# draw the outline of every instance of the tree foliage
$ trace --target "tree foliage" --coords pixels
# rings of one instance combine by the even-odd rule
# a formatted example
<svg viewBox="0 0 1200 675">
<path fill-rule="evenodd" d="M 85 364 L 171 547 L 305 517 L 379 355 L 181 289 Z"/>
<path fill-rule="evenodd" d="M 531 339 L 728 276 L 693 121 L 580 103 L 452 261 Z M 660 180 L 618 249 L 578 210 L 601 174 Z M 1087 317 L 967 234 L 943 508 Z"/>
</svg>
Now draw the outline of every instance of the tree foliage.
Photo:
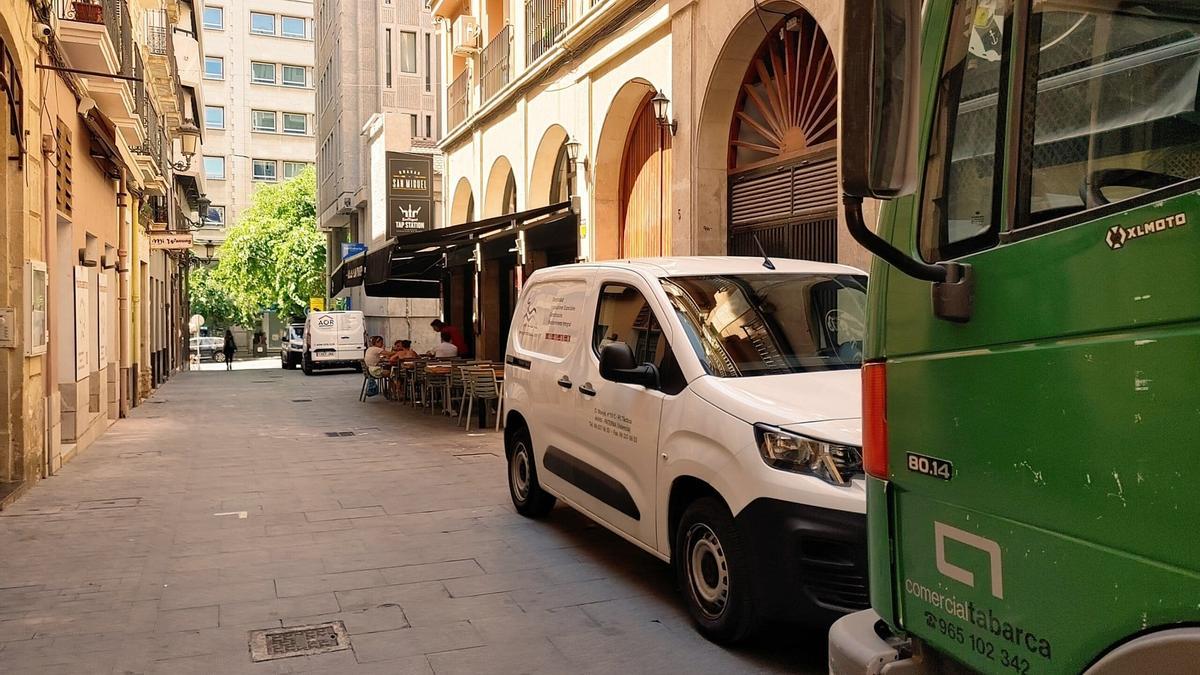
<svg viewBox="0 0 1200 675">
<path fill-rule="evenodd" d="M 255 192 L 250 206 L 242 213 L 218 251 L 219 262 L 205 281 L 224 294 L 233 310 L 233 319 L 244 326 L 257 324 L 263 310 L 273 307 L 280 316 L 304 315 L 311 297 L 325 295 L 326 240 L 316 223 L 316 172 L 311 166 L 294 178 L 278 184 L 261 186 Z"/>
<path fill-rule="evenodd" d="M 224 327 L 239 324 L 244 324 L 224 287 L 219 284 L 214 277 L 214 268 L 202 267 L 189 271 L 189 295 L 192 314 L 199 314 L 205 317 L 207 325 L 211 327 Z"/>
</svg>

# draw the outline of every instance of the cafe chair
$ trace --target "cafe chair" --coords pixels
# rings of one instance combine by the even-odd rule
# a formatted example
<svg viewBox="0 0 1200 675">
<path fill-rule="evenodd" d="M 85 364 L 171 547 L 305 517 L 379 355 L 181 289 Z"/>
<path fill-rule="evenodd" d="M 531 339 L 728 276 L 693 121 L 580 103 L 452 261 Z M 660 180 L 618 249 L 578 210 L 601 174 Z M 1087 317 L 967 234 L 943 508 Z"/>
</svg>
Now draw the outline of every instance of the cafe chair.
<svg viewBox="0 0 1200 675">
<path fill-rule="evenodd" d="M 467 401 L 466 422 L 466 431 L 470 432 L 470 427 L 474 410 L 474 404 L 477 399 L 482 405 L 487 406 L 489 401 L 495 401 L 497 408 L 496 415 L 499 415 L 500 391 L 494 370 L 490 367 L 471 367 L 464 369 L 464 380 L 467 384 L 467 390 L 464 397 Z"/>
</svg>

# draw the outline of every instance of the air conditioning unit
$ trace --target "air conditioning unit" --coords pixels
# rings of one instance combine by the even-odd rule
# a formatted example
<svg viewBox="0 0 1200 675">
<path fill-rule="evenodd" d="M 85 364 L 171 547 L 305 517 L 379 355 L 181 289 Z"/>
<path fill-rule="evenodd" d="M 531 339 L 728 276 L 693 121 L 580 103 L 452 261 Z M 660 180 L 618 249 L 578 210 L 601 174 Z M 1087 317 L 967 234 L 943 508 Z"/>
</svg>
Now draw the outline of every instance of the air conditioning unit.
<svg viewBox="0 0 1200 675">
<path fill-rule="evenodd" d="M 454 19 L 452 27 L 453 43 L 453 50 L 454 54 L 467 55 L 477 53 L 479 49 L 479 29 L 477 17 L 463 14 Z"/>
</svg>

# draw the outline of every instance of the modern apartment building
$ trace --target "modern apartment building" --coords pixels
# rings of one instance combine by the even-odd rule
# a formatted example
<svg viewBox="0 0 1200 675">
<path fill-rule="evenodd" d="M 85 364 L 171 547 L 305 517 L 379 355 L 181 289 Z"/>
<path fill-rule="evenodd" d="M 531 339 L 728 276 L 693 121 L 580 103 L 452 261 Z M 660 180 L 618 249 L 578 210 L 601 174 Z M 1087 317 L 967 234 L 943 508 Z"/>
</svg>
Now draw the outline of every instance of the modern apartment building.
<svg viewBox="0 0 1200 675">
<path fill-rule="evenodd" d="M 315 10 L 318 166 L 318 210 L 320 226 L 329 233 L 329 270 L 334 274 L 342 264 L 343 244 L 376 249 L 395 233 L 388 225 L 389 153 L 413 153 L 434 157 L 429 189 L 435 195 L 422 217 L 430 228 L 441 224 L 435 205 L 440 201 L 440 157 L 436 145 L 442 127 L 437 105 L 441 88 L 439 41 L 429 8 L 424 0 L 317 0 Z M 420 346 L 437 338 L 426 325 L 438 313 L 436 300 L 392 299 L 371 295 L 361 284 L 334 288 L 332 293 L 366 314 L 369 331 L 399 338 L 413 337 Z"/>
<path fill-rule="evenodd" d="M 316 149 L 313 4 L 303 0 L 210 0 L 203 5 L 202 18 L 205 51 L 203 59 L 204 120 L 203 166 L 210 204 L 203 226 L 196 234 L 195 254 L 207 258 L 225 237 L 225 230 L 249 204 L 256 186 L 288 179 L 315 162 Z"/>
</svg>

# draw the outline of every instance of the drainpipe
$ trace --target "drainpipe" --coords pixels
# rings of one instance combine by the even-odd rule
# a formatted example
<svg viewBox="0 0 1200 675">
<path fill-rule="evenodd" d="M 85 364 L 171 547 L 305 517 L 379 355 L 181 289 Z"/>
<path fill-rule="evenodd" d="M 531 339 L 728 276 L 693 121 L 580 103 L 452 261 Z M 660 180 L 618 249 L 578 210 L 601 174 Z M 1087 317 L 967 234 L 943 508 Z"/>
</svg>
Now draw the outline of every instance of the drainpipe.
<svg viewBox="0 0 1200 675">
<path fill-rule="evenodd" d="M 131 215 L 131 239 L 128 277 L 131 308 L 130 321 L 131 350 L 129 381 L 130 385 L 130 407 L 138 406 L 140 381 L 141 327 L 141 298 L 140 294 L 141 282 L 140 276 L 141 272 L 139 248 L 141 227 L 140 220 L 140 206 L 143 198 L 139 197 L 135 202 L 135 207 Z"/>
<path fill-rule="evenodd" d="M 131 196 L 128 191 L 127 171 L 122 170 L 119 184 L 118 203 L 119 242 L 118 255 L 119 336 L 120 346 L 119 367 L 121 376 L 120 381 L 119 410 L 120 417 L 127 417 L 129 412 L 131 391 L 129 374 L 130 370 L 130 342 L 131 320 L 129 287 L 130 283 L 130 268 L 129 253 L 132 241 L 129 207 Z"/>
<path fill-rule="evenodd" d="M 43 164 L 43 193 L 44 205 L 42 210 L 44 258 L 47 265 L 47 283 L 52 285 L 56 266 L 50 263 L 57 254 L 57 211 L 55 193 L 57 156 L 54 136 L 46 133 L 42 138 Z M 42 478 L 49 477 L 53 472 L 52 415 L 58 412 L 55 403 L 58 399 L 55 395 L 58 389 L 56 360 L 58 350 L 54 339 L 48 339 L 46 347 L 43 372 L 45 395 L 45 428 L 44 433 Z M 48 335 L 56 336 L 55 315 L 57 305 L 54 293 L 47 293 L 46 318 Z"/>
</svg>

